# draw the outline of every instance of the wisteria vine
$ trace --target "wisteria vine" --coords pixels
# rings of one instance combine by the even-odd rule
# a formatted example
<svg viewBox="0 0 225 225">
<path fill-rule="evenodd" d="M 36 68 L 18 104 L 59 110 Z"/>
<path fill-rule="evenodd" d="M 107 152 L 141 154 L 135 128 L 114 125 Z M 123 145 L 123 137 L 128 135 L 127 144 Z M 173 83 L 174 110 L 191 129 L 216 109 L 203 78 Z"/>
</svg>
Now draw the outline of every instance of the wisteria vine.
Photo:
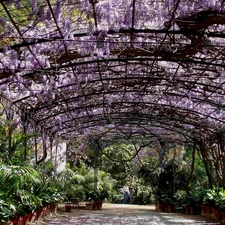
<svg viewBox="0 0 225 225">
<path fill-rule="evenodd" d="M 33 0 L 27 1 L 19 0 L 1 1 L 0 16 L 1 29 L 0 68 L 0 82 L 1 94 L 22 110 L 28 112 L 37 125 L 43 128 L 50 135 L 56 135 L 69 139 L 83 135 L 101 134 L 134 136 L 139 135 L 144 135 L 148 138 L 160 138 L 172 141 L 177 140 L 209 138 L 219 132 L 224 132 L 225 70 L 224 40 L 225 20 L 225 3 L 221 0 L 159 0 L 155 1 L 141 0 Z"/>
</svg>

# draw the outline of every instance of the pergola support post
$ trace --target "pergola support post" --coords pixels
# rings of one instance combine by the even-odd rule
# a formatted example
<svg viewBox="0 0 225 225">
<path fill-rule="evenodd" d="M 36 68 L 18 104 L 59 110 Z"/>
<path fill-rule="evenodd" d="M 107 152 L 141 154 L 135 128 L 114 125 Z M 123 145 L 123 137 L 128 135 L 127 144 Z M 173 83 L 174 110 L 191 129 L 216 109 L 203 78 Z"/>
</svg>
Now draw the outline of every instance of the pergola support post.
<svg viewBox="0 0 225 225">
<path fill-rule="evenodd" d="M 94 152 L 94 166 L 93 164 L 94 170 L 94 190 L 97 191 L 98 191 L 98 177 L 99 161 L 99 157 L 101 149 L 101 147 L 99 143 L 99 141 L 100 140 L 96 139 L 92 141 L 91 140 L 90 145 Z"/>
<path fill-rule="evenodd" d="M 221 181 L 221 185 L 224 189 L 225 185 L 225 165 L 224 144 L 225 144 L 224 141 L 225 141 L 224 136 L 224 131 L 223 131 L 219 133 L 218 138 L 218 143 L 219 149 L 217 150 L 220 150 L 220 154 L 221 172 L 222 173 L 221 176 L 222 176 Z"/>
<path fill-rule="evenodd" d="M 202 140 L 198 142 L 199 147 L 201 154 L 203 163 L 205 168 L 206 174 L 208 178 L 208 186 L 210 189 L 213 188 L 213 187 L 216 183 L 212 173 L 212 163 L 208 160 L 207 159 L 208 154 L 208 150 L 204 142 Z"/>
</svg>

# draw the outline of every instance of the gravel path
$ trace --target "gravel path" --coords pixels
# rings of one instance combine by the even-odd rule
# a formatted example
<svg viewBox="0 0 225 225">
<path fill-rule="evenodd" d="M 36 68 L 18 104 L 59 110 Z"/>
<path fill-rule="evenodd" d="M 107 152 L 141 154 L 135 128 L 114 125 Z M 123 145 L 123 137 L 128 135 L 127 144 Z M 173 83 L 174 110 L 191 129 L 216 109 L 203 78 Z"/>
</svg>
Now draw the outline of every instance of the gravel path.
<svg viewBox="0 0 225 225">
<path fill-rule="evenodd" d="M 103 203 L 103 210 L 86 210 L 84 206 L 81 206 L 80 209 L 74 207 L 71 212 L 65 212 L 63 205 L 59 205 L 58 214 L 60 214 L 56 217 L 53 217 L 47 220 L 47 219 L 44 220 L 45 224 L 51 225 L 55 224 L 64 225 L 120 225 L 124 224 L 129 225 L 205 225 L 214 225 L 219 224 L 199 215 L 188 215 L 180 213 L 162 213 L 156 212 L 154 206 L 128 205 Z"/>
</svg>

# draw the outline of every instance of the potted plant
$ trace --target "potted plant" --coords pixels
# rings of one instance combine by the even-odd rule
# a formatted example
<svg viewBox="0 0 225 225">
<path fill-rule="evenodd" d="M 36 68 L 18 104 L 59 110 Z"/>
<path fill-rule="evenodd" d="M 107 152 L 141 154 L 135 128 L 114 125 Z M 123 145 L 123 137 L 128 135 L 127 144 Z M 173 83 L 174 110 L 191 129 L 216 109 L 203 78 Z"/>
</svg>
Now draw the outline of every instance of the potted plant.
<svg viewBox="0 0 225 225">
<path fill-rule="evenodd" d="M 201 196 L 196 193 L 191 193 L 187 194 L 187 195 L 185 199 L 185 210 L 187 214 L 191 214 L 193 215 L 198 214 L 200 208 L 201 202 Z"/>
<path fill-rule="evenodd" d="M 70 186 L 66 191 L 65 200 L 64 198 L 65 210 L 67 212 L 71 212 L 72 208 L 72 197 L 71 192 L 72 194 Z"/>
<path fill-rule="evenodd" d="M 108 198 L 109 195 L 107 191 L 105 190 L 98 190 L 95 195 L 94 197 L 94 201 L 95 209 L 100 210 L 102 209 L 102 205 L 104 200 L 107 198 Z"/>
<path fill-rule="evenodd" d="M 212 209 L 215 204 L 212 198 L 207 195 L 207 191 L 203 199 L 203 202 L 202 207 L 204 216 L 208 217 L 210 218 L 212 213 Z"/>
<path fill-rule="evenodd" d="M 83 200 L 85 195 L 84 194 L 84 190 L 82 188 L 78 188 L 76 184 L 72 184 L 70 183 L 67 187 L 65 191 L 65 197 L 64 202 L 65 200 L 65 206 L 68 211 L 71 211 L 71 208 L 78 204 L 78 202 Z"/>
<path fill-rule="evenodd" d="M 215 205 L 213 209 L 213 215 L 215 220 L 219 221 L 223 219 L 225 219 L 225 190 L 222 188 L 216 188 L 214 194 L 215 192 L 214 197 Z"/>
<path fill-rule="evenodd" d="M 67 212 L 71 212 L 72 208 L 72 203 L 68 201 L 66 202 L 65 203 L 65 211 Z"/>
<path fill-rule="evenodd" d="M 174 201 L 175 201 L 173 196 L 169 193 L 167 192 L 163 192 L 159 197 L 158 195 L 157 203 L 158 201 L 157 206 L 157 210 L 161 212 L 164 211 L 171 213 L 174 212 L 174 208 L 175 206 Z"/>
<path fill-rule="evenodd" d="M 102 209 L 103 202 L 107 200 L 112 195 L 113 185 L 113 181 L 109 175 L 110 174 L 104 173 L 106 172 L 100 171 L 98 173 L 98 179 L 97 188 L 94 180 L 94 174 L 92 170 L 91 173 L 86 175 L 85 176 L 85 182 L 86 180 L 85 187 L 85 196 L 87 196 L 87 199 L 91 199 L 93 204 L 93 208 L 96 209 Z"/>
<path fill-rule="evenodd" d="M 216 203 L 218 205 L 218 209 L 220 210 L 222 216 L 223 222 L 224 224 L 225 222 L 225 190 L 223 189 L 221 189 L 220 196 L 217 200 Z"/>
<path fill-rule="evenodd" d="M 86 202 L 86 209 L 89 210 L 93 209 L 93 200 L 90 198 L 88 198 Z"/>
<path fill-rule="evenodd" d="M 218 208 L 220 193 L 219 195 L 220 189 L 221 188 L 215 187 L 211 188 L 213 189 L 208 189 L 205 193 L 203 200 L 203 204 L 205 205 L 206 212 L 206 216 L 209 218 L 214 217 L 214 219 L 217 215 L 216 207 L 217 208 Z"/>
<path fill-rule="evenodd" d="M 77 204 L 85 199 L 85 195 L 84 188 L 82 185 L 75 184 L 71 184 L 67 191 L 67 198 L 72 204 L 74 208 L 76 204 L 77 206 Z"/>
<path fill-rule="evenodd" d="M 8 213 L 8 215 L 5 214 L 3 218 L 10 219 L 16 219 L 22 216 L 26 216 L 37 207 L 42 204 L 40 200 L 34 193 L 35 188 L 40 182 L 39 176 L 33 168 L 26 166 L 1 165 L 0 165 L 0 177 L 1 181 L 0 186 L 0 196 L 2 201 L 3 199 L 2 205 L 3 213 Z"/>
<path fill-rule="evenodd" d="M 167 196 L 166 202 L 167 204 L 167 209 L 169 213 L 170 213 L 174 212 L 175 204 L 174 205 L 175 199 L 173 196 Z"/>
<path fill-rule="evenodd" d="M 163 212 L 166 206 L 167 202 L 167 197 L 166 192 L 162 191 L 160 191 L 158 190 L 155 195 L 156 201 L 156 210 L 159 212 Z"/>
<path fill-rule="evenodd" d="M 92 190 L 87 193 L 88 199 L 86 203 L 87 207 L 91 207 L 89 205 L 93 204 L 93 209 L 97 209 L 100 210 L 102 209 L 102 205 L 104 201 L 109 195 L 107 191 L 105 190 Z"/>
<path fill-rule="evenodd" d="M 2 224 L 6 223 L 11 220 L 11 219 L 16 217 L 16 208 L 12 200 L 11 202 L 10 199 L 6 199 L 8 200 L 0 200 L 0 224 Z"/>
</svg>

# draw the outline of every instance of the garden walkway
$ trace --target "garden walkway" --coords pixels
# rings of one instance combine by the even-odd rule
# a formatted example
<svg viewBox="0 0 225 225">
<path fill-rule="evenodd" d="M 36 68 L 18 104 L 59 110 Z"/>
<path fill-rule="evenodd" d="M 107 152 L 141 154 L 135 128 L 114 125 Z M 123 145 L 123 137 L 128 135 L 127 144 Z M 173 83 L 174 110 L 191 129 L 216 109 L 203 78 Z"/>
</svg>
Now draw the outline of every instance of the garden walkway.
<svg viewBox="0 0 225 225">
<path fill-rule="evenodd" d="M 162 213 L 156 212 L 154 206 L 128 205 L 117 204 L 103 203 L 103 210 L 87 210 L 82 207 L 79 209 L 75 208 L 70 212 L 65 212 L 64 206 L 60 204 L 58 210 L 59 216 L 51 218 L 51 220 L 45 220 L 45 224 L 52 225 L 56 224 L 63 225 L 120 225 L 124 224 L 129 225 L 205 225 L 215 225 L 219 223 L 214 222 L 199 215 L 187 215 L 180 213 Z"/>
</svg>

